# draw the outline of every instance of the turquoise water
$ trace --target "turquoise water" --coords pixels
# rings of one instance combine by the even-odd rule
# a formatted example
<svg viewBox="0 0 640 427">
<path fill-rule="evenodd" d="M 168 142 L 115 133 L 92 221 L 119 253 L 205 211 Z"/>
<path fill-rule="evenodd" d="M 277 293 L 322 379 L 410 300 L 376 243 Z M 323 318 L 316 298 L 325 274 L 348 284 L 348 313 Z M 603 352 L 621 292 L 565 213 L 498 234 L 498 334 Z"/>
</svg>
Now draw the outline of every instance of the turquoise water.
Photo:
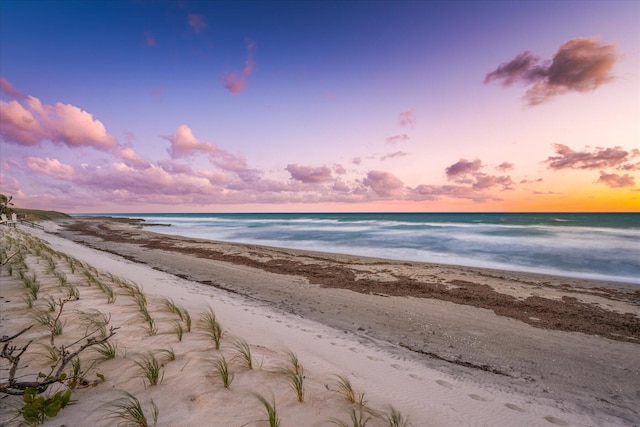
<svg viewBox="0 0 640 427">
<path fill-rule="evenodd" d="M 169 224 L 173 226 L 152 229 L 157 232 L 207 239 L 378 257 L 401 260 L 431 262 L 556 274 L 565 276 L 611 280 L 640 284 L 640 213 L 449 213 L 287 213 L 245 214 L 177 213 L 173 214 L 108 214 L 114 216 L 141 218 L 150 223 Z"/>
</svg>

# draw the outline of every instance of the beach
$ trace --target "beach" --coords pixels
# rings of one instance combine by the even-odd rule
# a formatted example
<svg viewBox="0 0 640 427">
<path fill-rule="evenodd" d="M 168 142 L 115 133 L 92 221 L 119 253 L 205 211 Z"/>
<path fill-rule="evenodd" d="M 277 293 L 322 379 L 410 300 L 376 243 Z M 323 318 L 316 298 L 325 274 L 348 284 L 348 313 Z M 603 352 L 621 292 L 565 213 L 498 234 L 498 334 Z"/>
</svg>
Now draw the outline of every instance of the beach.
<svg viewBox="0 0 640 427">
<path fill-rule="evenodd" d="M 98 217 L 47 222 L 44 231 L 20 227 L 15 231 L 3 228 L 3 233 L 23 233 L 47 241 L 51 248 L 95 267 L 104 277 L 117 276 L 141 286 L 158 315 L 158 333 L 149 336 L 124 290 L 111 305 L 91 286 L 79 286 L 82 309 L 98 309 L 111 313 L 111 324 L 120 328 L 112 339 L 128 350 L 118 358 L 97 365 L 107 380 L 73 393 L 77 403 L 63 410 L 45 425 L 115 425 L 99 410 L 119 390 L 127 390 L 147 402 L 152 398 L 159 408 L 158 425 L 267 425 L 253 392 L 275 400 L 283 426 L 331 425 L 332 421 L 348 422 L 350 412 L 363 407 L 349 402 L 337 390 L 336 375 L 345 376 L 365 398 L 371 426 L 386 425 L 381 416 L 392 404 L 416 426 L 513 425 L 639 425 L 638 403 L 640 397 L 640 294 L 636 285 L 517 272 L 389 260 L 196 239 L 158 233 L 161 229 L 143 226 L 139 221 Z M 221 385 L 210 359 L 217 354 L 199 323 L 180 342 L 172 332 L 175 322 L 163 307 L 164 298 L 172 298 L 197 318 L 211 306 L 228 336 L 246 339 L 260 365 L 251 370 L 234 361 L 235 380 L 227 390 Z M 2 269 L 2 335 L 9 335 L 28 322 L 19 282 Z M 163 383 L 148 387 L 136 372 L 135 355 L 144 349 L 174 348 L 177 360 L 166 363 Z M 277 373 L 288 363 L 287 351 L 294 352 L 304 366 L 306 391 L 304 402 L 299 402 L 286 378 Z M 54 288 L 56 280 L 39 271 L 43 288 Z M 221 350 L 229 360 L 233 355 L 229 342 Z M 6 404 L 2 407 L 3 421 L 11 414 Z"/>
</svg>

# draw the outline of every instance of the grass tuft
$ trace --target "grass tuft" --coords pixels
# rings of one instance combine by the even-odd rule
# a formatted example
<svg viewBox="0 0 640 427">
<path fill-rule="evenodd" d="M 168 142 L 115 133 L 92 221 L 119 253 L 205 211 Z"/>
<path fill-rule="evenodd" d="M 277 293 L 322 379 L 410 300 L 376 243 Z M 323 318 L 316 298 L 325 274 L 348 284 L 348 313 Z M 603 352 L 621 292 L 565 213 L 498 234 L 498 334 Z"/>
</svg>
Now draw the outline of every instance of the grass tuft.
<svg viewBox="0 0 640 427">
<path fill-rule="evenodd" d="M 77 311 L 82 322 L 87 325 L 85 333 L 88 334 L 92 333 L 94 331 L 99 331 L 102 338 L 106 337 L 107 331 L 107 325 L 109 324 L 111 316 L 110 315 L 106 315 L 102 312 L 98 310 L 94 310 L 90 311 Z"/>
<path fill-rule="evenodd" d="M 231 372 L 229 370 L 227 362 L 224 356 L 220 356 L 220 357 L 214 360 L 213 363 L 214 367 L 220 376 L 223 382 L 224 387 L 228 389 L 234 378 L 234 374 Z"/>
<path fill-rule="evenodd" d="M 117 424 L 119 425 L 145 427 L 153 426 L 157 425 L 159 411 L 157 406 L 153 400 L 150 400 L 153 424 L 150 424 L 144 412 L 140 401 L 133 395 L 127 392 L 124 392 L 124 396 L 106 404 L 106 408 L 108 412 L 107 419 L 118 419 L 122 421 Z"/>
<path fill-rule="evenodd" d="M 253 369 L 253 361 L 250 347 L 246 341 L 242 339 L 237 339 L 232 342 L 233 346 L 237 352 L 237 357 L 239 357 L 248 369 Z"/>
<path fill-rule="evenodd" d="M 190 314 L 187 310 L 183 308 L 182 311 L 182 315 L 185 322 L 187 332 L 191 332 L 192 324 L 192 320 Z"/>
<path fill-rule="evenodd" d="M 181 321 L 184 320 L 182 307 L 181 307 L 174 302 L 173 299 L 169 298 L 164 298 L 163 303 L 168 310 L 169 311 L 174 314 L 178 315 Z"/>
<path fill-rule="evenodd" d="M 158 353 L 166 355 L 168 361 L 175 361 L 176 359 L 176 357 L 174 349 L 171 347 L 168 349 L 164 349 L 158 350 Z"/>
<path fill-rule="evenodd" d="M 388 423 L 389 427 L 409 427 L 411 422 L 406 418 L 398 411 L 392 406 L 391 406 L 388 413 L 385 414 L 385 421 Z"/>
<path fill-rule="evenodd" d="M 184 330 L 181 323 L 178 321 L 174 321 L 174 330 L 173 328 L 174 333 L 176 333 L 178 340 L 180 343 L 182 341 Z"/>
<path fill-rule="evenodd" d="M 102 359 L 105 360 L 114 359 L 117 355 L 117 344 L 115 344 L 110 341 L 106 341 L 95 346 L 92 348 L 100 354 Z"/>
<path fill-rule="evenodd" d="M 142 375 L 149 383 L 149 385 L 156 385 L 161 383 L 164 375 L 163 371 L 163 367 L 152 352 L 148 352 L 146 355 L 141 356 L 139 360 L 133 360 L 142 370 Z"/>
<path fill-rule="evenodd" d="M 255 394 L 255 396 L 265 408 L 267 415 L 267 420 L 263 420 L 268 422 L 270 427 L 280 427 L 280 420 L 277 415 L 275 400 L 274 401 L 273 397 L 271 402 L 267 401 L 262 395 Z"/>
<path fill-rule="evenodd" d="M 213 309 L 209 308 L 209 310 L 203 314 L 202 320 L 205 322 L 205 328 L 207 333 L 215 344 L 215 349 L 218 350 L 220 349 L 220 345 L 223 332 L 220 324 L 217 320 Z"/>
<path fill-rule="evenodd" d="M 292 367 L 284 368 L 280 371 L 287 376 L 289 382 L 296 394 L 299 403 L 304 401 L 304 369 L 302 365 L 299 361 L 296 355 L 292 351 L 288 351 L 288 357 Z"/>
<path fill-rule="evenodd" d="M 342 394 L 350 403 L 356 403 L 356 394 L 349 379 L 341 375 L 336 375 L 337 381 L 336 379 L 336 384 L 338 389 L 338 393 Z"/>
<path fill-rule="evenodd" d="M 336 418 L 332 418 L 330 421 L 331 423 L 339 426 L 340 427 L 366 427 L 367 423 L 372 419 L 369 415 L 365 413 L 361 406 L 357 412 L 356 409 L 352 408 L 349 414 L 352 422 L 346 422 Z"/>
</svg>

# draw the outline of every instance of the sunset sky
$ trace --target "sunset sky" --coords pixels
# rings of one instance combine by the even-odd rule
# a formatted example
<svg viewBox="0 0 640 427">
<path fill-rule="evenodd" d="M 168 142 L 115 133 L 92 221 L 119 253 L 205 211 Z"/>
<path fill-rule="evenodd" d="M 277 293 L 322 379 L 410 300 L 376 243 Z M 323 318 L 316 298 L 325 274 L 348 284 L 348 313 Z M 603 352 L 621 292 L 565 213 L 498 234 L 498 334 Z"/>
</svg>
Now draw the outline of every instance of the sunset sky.
<svg viewBox="0 0 640 427">
<path fill-rule="evenodd" d="M 453 2 L 417 1 L 22 1 L 1 0 L 0 11 L 0 193 L 13 196 L 14 206 L 77 212 L 460 211 L 640 211 L 640 1 Z"/>
</svg>

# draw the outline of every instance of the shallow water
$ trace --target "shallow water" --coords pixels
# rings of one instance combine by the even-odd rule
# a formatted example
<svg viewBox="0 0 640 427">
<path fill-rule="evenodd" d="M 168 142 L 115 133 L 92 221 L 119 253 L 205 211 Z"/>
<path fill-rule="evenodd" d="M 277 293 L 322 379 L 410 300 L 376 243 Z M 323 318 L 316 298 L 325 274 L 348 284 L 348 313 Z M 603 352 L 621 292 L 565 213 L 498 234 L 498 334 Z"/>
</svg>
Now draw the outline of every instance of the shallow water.
<svg viewBox="0 0 640 427">
<path fill-rule="evenodd" d="M 173 214 L 108 214 L 114 216 L 141 218 L 150 223 L 171 224 L 171 227 L 153 228 L 156 232 L 231 242 L 247 243 L 412 261 L 430 262 L 555 274 L 565 276 L 619 281 L 640 284 L 640 214 L 636 213 L 509 213 L 505 214 L 493 213 L 311 213 L 249 214 L 179 213 Z"/>
</svg>

